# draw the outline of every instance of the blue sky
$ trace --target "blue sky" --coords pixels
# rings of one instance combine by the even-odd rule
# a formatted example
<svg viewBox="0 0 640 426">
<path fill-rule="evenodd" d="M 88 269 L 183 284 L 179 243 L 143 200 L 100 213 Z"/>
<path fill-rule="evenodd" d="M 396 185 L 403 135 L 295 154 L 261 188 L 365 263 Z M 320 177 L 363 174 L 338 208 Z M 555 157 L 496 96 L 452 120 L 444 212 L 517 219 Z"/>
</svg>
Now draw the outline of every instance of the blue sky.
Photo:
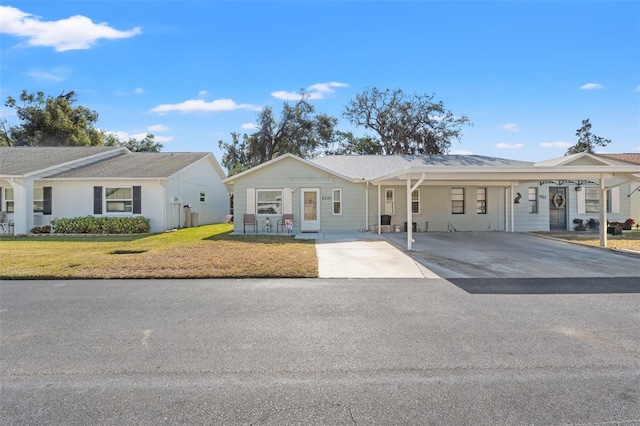
<svg viewBox="0 0 640 426">
<path fill-rule="evenodd" d="M 455 114 L 468 116 L 474 126 L 464 128 L 461 142 L 453 142 L 451 152 L 535 161 L 562 156 L 576 141 L 575 133 L 583 119 L 590 118 L 593 134 L 613 140 L 602 152 L 640 152 L 640 1 L 592 1 L 398 2 L 332 1 L 318 2 L 234 1 L 6 1 L 0 7 L 0 94 L 3 100 L 9 95 L 17 97 L 23 89 L 54 95 L 74 89 L 78 94 L 78 104 L 99 112 L 98 127 L 125 139 L 153 133 L 166 151 L 211 151 L 220 159 L 218 140 L 230 141 L 230 132 L 250 132 L 258 109 L 269 104 L 279 113 L 283 101 L 303 88 L 311 92 L 316 111 L 340 117 L 339 129 L 367 133 L 351 126 L 341 115 L 346 103 L 365 88 L 401 89 L 408 93 L 432 94 Z M 14 123 L 16 118 L 4 107 L 0 116 Z"/>
</svg>

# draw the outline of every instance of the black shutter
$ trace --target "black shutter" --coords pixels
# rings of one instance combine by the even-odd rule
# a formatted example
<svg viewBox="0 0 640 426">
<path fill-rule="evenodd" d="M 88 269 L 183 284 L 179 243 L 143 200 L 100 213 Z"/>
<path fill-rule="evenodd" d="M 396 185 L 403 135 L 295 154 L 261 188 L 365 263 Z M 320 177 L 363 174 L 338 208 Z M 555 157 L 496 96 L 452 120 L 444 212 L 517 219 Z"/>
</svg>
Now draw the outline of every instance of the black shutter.
<svg viewBox="0 0 640 426">
<path fill-rule="evenodd" d="M 52 187 L 43 187 L 43 214 L 46 215 L 51 215 L 52 213 Z"/>
<path fill-rule="evenodd" d="M 133 214 L 141 214 L 141 186 L 133 186 Z"/>
<path fill-rule="evenodd" d="M 94 186 L 94 214 L 102 214 L 102 186 Z"/>
</svg>

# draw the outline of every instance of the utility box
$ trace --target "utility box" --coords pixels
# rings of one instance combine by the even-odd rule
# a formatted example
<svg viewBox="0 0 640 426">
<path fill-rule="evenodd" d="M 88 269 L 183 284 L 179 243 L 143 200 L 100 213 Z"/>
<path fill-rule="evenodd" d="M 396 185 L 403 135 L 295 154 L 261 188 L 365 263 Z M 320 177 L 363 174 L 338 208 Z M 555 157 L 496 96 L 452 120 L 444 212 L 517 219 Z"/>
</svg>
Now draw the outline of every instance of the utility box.
<svg viewBox="0 0 640 426">
<path fill-rule="evenodd" d="M 191 222 L 192 220 L 191 210 L 190 206 L 186 205 L 184 206 L 185 220 L 185 228 L 188 228 L 192 226 Z"/>
</svg>

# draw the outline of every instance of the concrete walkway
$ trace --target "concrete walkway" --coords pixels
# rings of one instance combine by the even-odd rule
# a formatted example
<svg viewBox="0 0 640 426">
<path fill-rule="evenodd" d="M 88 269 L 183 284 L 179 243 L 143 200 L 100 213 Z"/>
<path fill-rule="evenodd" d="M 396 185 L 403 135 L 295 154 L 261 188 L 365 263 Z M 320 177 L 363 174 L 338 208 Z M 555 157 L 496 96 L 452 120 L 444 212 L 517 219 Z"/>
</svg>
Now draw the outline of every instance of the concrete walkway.
<svg viewBox="0 0 640 426">
<path fill-rule="evenodd" d="M 311 239 L 315 240 L 320 278 L 440 278 L 438 276 L 389 243 L 385 238 L 377 234 L 365 233 L 341 234 L 313 233 L 296 234 L 295 239 Z"/>
</svg>

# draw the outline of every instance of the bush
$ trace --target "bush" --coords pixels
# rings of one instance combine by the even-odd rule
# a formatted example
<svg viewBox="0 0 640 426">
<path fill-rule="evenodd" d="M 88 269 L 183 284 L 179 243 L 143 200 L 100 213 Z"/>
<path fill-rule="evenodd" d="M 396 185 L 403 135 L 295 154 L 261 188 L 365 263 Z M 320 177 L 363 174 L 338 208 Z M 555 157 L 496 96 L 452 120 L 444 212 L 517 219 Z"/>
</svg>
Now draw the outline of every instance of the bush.
<svg viewBox="0 0 640 426">
<path fill-rule="evenodd" d="M 150 231 L 150 223 L 149 219 L 142 217 L 102 217 L 87 216 L 83 217 L 54 219 L 51 223 L 54 233 L 67 234 L 124 234 L 147 233 Z"/>
<path fill-rule="evenodd" d="M 45 225 L 43 226 L 37 226 L 33 227 L 30 231 L 31 234 L 47 234 L 51 233 L 51 226 L 49 225 Z"/>
</svg>

